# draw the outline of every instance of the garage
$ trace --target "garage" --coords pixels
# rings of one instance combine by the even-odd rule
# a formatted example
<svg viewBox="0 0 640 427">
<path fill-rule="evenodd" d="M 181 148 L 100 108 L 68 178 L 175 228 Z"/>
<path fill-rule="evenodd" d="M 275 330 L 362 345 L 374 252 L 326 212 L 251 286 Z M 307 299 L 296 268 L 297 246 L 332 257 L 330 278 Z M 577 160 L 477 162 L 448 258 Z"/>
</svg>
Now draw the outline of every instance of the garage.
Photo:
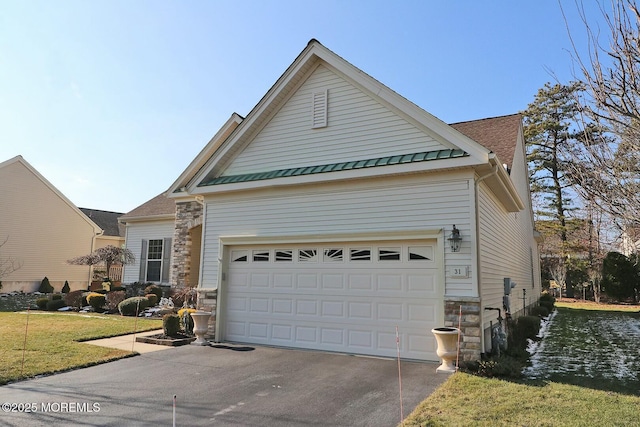
<svg viewBox="0 0 640 427">
<path fill-rule="evenodd" d="M 249 245 L 230 246 L 226 252 L 227 276 L 220 297 L 222 339 L 229 341 L 390 357 L 396 357 L 396 325 L 399 332 L 401 358 L 437 361 L 435 346 L 430 330 L 443 322 L 443 288 L 437 260 L 437 240 L 417 240 L 412 241 L 352 242 L 305 244 Z"/>
</svg>

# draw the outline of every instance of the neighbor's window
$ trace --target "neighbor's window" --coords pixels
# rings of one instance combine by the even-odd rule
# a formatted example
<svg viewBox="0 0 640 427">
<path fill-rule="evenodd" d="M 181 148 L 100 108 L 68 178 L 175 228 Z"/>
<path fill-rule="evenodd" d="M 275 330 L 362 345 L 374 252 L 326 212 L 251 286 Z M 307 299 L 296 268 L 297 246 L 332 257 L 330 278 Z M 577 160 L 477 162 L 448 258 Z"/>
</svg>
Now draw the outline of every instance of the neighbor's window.
<svg viewBox="0 0 640 427">
<path fill-rule="evenodd" d="M 162 268 L 163 239 L 157 239 L 155 240 L 149 240 L 148 244 L 147 259 L 147 269 L 146 280 L 150 282 L 156 282 L 160 281 Z"/>
</svg>

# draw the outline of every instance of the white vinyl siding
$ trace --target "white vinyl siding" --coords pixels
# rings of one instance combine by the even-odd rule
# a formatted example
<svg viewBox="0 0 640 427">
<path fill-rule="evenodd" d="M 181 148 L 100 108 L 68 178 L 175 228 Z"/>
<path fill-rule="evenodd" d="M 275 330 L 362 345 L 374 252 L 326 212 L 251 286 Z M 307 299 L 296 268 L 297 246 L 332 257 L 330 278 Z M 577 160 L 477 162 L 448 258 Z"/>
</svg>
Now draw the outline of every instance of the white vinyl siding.
<svg viewBox="0 0 640 427">
<path fill-rule="evenodd" d="M 266 171 L 285 168 L 318 165 L 434 150 L 445 148 L 424 132 L 366 94 L 321 64 L 244 150 L 222 174 L 229 175 Z M 310 125 L 312 104 L 310 100 L 313 93 L 328 90 L 329 97 L 330 119 L 327 128 L 313 129 Z"/>
<path fill-rule="evenodd" d="M 265 196 L 218 196 L 214 199 L 206 201 L 206 228 L 203 238 L 205 254 L 203 269 L 202 286 L 208 288 L 217 287 L 220 236 L 280 236 L 342 234 L 382 231 L 399 231 L 449 228 L 455 223 L 468 238 L 470 231 L 469 187 L 468 180 L 461 178 L 431 182 L 428 174 L 415 177 L 389 178 L 368 183 L 348 186 L 344 183 L 284 190 Z M 471 265 L 468 240 L 458 254 L 446 254 L 446 263 L 450 258 L 456 263 Z M 471 277 L 456 283 L 456 289 L 445 289 L 448 295 L 468 295 L 472 292 Z"/>
<path fill-rule="evenodd" d="M 502 307 L 504 291 L 503 279 L 508 277 L 517 283 L 517 287 L 511 290 L 511 310 L 514 313 L 523 309 L 523 289 L 527 290 L 527 304 L 536 299 L 540 291 L 538 283 L 532 285 L 531 258 L 532 251 L 537 254 L 532 237 L 532 228 L 528 228 L 528 212 L 507 213 L 485 186 L 481 185 L 479 190 L 480 232 L 480 258 L 482 265 L 480 274 L 483 306 L 496 307 Z M 497 313 L 485 314 L 485 328 L 489 326 L 489 321 L 496 319 Z"/>
<path fill-rule="evenodd" d="M 158 221 L 143 223 L 131 223 L 127 225 L 126 236 L 126 245 L 127 249 L 131 250 L 136 259 L 134 264 L 124 266 L 123 283 L 129 283 L 138 282 L 140 278 L 141 265 L 140 267 L 143 240 L 148 242 L 154 240 L 162 239 L 164 248 L 164 240 L 173 238 L 174 230 L 174 222 L 170 220 L 165 221 Z M 168 278 L 162 278 L 162 282 L 168 282 Z M 146 257 L 141 261 L 146 262 Z"/>
<path fill-rule="evenodd" d="M 21 162 L 15 161 L 0 168 L 0 243 L 7 241 L 0 249 L 0 257 L 11 257 L 21 263 L 21 268 L 2 278 L 5 291 L 15 290 L 10 283 L 23 283 L 25 292 L 36 290 L 27 286 L 33 283 L 39 284 L 46 275 L 58 291 L 62 288 L 64 281 L 68 281 L 73 289 L 86 288 L 90 279 L 88 266 L 69 265 L 66 261 L 72 258 L 88 254 L 94 249 L 93 244 L 94 237 L 98 230 L 92 226 L 82 212 L 72 206 Z"/>
</svg>

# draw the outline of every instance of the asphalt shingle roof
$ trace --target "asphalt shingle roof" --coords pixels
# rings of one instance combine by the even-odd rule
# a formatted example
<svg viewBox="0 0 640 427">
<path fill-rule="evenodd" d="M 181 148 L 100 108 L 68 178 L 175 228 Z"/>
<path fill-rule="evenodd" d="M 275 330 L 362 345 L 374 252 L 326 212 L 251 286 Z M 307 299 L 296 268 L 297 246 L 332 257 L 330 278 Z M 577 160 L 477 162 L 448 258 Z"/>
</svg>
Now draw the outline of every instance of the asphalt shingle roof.
<svg viewBox="0 0 640 427">
<path fill-rule="evenodd" d="M 118 218 L 124 214 L 122 213 L 83 208 L 79 208 L 82 212 L 101 228 L 105 231 L 103 235 L 108 236 L 115 236 L 124 237 L 125 234 L 124 227 L 118 223 Z"/>
<path fill-rule="evenodd" d="M 171 215 L 175 214 L 175 200 L 166 197 L 165 193 L 162 193 L 157 196 L 132 210 L 121 217 L 120 220 L 126 220 L 127 218 L 142 217 L 166 215 Z"/>
</svg>

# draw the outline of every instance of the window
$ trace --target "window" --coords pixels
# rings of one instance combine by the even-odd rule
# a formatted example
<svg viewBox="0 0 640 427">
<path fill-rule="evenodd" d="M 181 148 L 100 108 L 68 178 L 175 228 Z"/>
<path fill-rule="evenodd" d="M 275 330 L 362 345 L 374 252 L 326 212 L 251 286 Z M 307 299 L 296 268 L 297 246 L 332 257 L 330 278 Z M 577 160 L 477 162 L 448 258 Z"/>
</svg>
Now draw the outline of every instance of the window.
<svg viewBox="0 0 640 427">
<path fill-rule="evenodd" d="M 159 282 L 161 278 L 162 266 L 163 243 L 163 239 L 157 239 L 148 241 L 147 257 L 146 280 L 150 282 Z"/>
<path fill-rule="evenodd" d="M 430 246 L 412 246 L 408 248 L 409 254 L 409 261 L 422 260 L 433 260 L 433 253 L 432 255 L 433 248 Z"/>
<path fill-rule="evenodd" d="M 343 261 L 343 249 L 324 249 L 324 261 L 326 262 L 339 261 Z"/>
<path fill-rule="evenodd" d="M 311 261 L 313 262 L 317 261 L 317 250 L 315 249 L 300 249 L 298 252 L 298 261 L 303 262 L 307 262 Z"/>
<path fill-rule="evenodd" d="M 246 250 L 233 250 L 231 256 L 232 262 L 247 262 L 248 260 L 248 251 Z"/>
<path fill-rule="evenodd" d="M 285 262 L 289 261 L 293 261 L 293 251 L 291 250 L 276 250 L 275 253 L 275 260 L 276 262 L 280 262 L 284 261 Z"/>
<path fill-rule="evenodd" d="M 379 260 L 382 261 L 399 261 L 400 259 L 400 248 L 379 248 Z"/>
<path fill-rule="evenodd" d="M 358 261 L 371 260 L 371 249 L 369 248 L 354 248 L 350 249 L 350 260 L 353 261 Z"/>
<path fill-rule="evenodd" d="M 253 253 L 253 261 L 256 262 L 268 262 L 270 258 L 270 251 L 268 250 L 254 250 Z"/>
</svg>

